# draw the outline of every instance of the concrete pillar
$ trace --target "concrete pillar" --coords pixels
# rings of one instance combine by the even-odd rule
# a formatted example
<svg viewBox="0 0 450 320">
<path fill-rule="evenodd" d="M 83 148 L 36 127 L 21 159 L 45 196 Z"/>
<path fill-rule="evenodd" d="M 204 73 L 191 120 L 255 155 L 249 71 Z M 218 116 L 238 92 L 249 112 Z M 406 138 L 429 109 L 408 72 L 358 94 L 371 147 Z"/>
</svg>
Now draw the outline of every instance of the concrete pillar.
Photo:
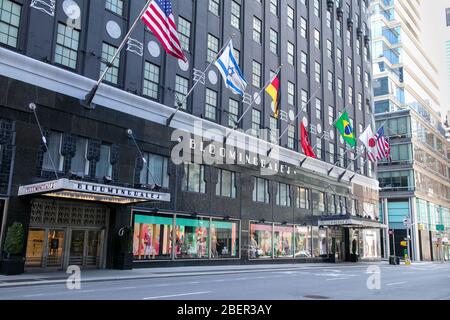
<svg viewBox="0 0 450 320">
<path fill-rule="evenodd" d="M 410 232 L 411 238 L 411 259 L 414 261 L 420 261 L 420 255 L 419 251 L 420 245 L 419 240 L 417 212 L 415 197 L 411 197 L 410 199 L 409 197 L 410 212 L 411 220 L 411 228 Z"/>
</svg>

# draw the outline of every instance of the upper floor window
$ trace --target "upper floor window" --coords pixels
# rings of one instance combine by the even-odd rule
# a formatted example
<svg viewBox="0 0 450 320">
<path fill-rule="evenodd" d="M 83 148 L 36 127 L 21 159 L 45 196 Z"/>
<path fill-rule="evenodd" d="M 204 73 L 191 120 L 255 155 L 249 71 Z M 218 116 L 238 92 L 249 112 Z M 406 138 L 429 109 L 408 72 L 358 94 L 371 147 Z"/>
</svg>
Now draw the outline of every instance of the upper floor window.
<svg viewBox="0 0 450 320">
<path fill-rule="evenodd" d="M 101 69 L 100 74 L 102 74 L 106 68 L 107 67 L 107 63 L 111 62 L 111 60 L 115 54 L 117 50 L 117 48 L 104 42 L 103 41 L 102 52 L 102 56 Z M 120 59 L 120 55 L 112 62 L 112 66 L 109 69 L 105 76 L 105 81 L 115 84 L 118 84 L 119 73 Z"/>
<path fill-rule="evenodd" d="M 209 11 L 213 13 L 218 16 L 219 16 L 220 6 L 220 1 L 218 0 L 209 0 L 209 8 L 208 6 Z"/>
<path fill-rule="evenodd" d="M 121 16 L 122 16 L 123 12 L 123 0 L 106 0 L 105 7 L 107 9 Z"/>
<path fill-rule="evenodd" d="M 21 11 L 21 5 L 18 4 L 9 0 L 0 0 L 0 43 L 16 48 L 18 44 L 19 27 L 20 23 Z"/>
<path fill-rule="evenodd" d="M 219 39 L 214 36 L 210 34 L 208 34 L 208 41 L 207 46 L 208 44 L 207 55 L 207 61 L 212 63 L 213 59 L 214 61 L 219 50 Z"/>
<path fill-rule="evenodd" d="M 183 178 L 182 186 L 182 190 L 185 191 L 201 193 L 206 193 L 206 186 L 204 170 L 205 166 L 193 163 L 188 163 L 184 165 L 184 170 L 185 172 Z"/>
<path fill-rule="evenodd" d="M 270 51 L 276 55 L 278 55 L 278 34 L 275 30 L 271 29 L 270 30 Z"/>
<path fill-rule="evenodd" d="M 290 28 L 294 28 L 295 26 L 295 13 L 294 9 L 290 6 L 288 4 L 287 9 L 287 23 Z"/>
<path fill-rule="evenodd" d="M 241 11 L 241 5 L 235 1 L 232 1 L 231 4 L 231 25 L 235 28 L 239 30 L 240 29 Z"/>
<path fill-rule="evenodd" d="M 169 187 L 168 162 L 168 158 L 162 156 L 149 153 L 144 153 L 143 156 L 145 160 L 142 169 L 140 173 L 140 184 L 146 184 L 151 185 L 155 184 L 165 188 Z"/>
<path fill-rule="evenodd" d="M 270 12 L 275 15 L 277 16 L 278 14 L 278 0 L 270 0 Z"/>
<path fill-rule="evenodd" d="M 284 206 L 289 207 L 291 206 L 290 193 L 290 185 L 282 183 L 277 183 L 277 191 L 276 204 L 280 206 Z"/>
<path fill-rule="evenodd" d="M 253 201 L 256 202 L 269 203 L 269 181 L 266 179 L 255 177 L 252 179 L 254 180 L 253 197 Z"/>
<path fill-rule="evenodd" d="M 176 75 L 175 82 L 175 106 L 178 107 L 178 103 L 184 100 L 184 99 L 188 92 L 189 80 L 185 78 L 178 75 Z M 187 108 L 187 101 L 184 101 L 183 106 L 182 104 L 181 109 L 186 110 Z"/>
<path fill-rule="evenodd" d="M 146 61 L 145 64 L 144 72 L 144 76 L 143 93 L 144 95 L 154 99 L 158 99 L 159 95 L 159 89 L 160 71 L 160 67 Z"/>
<path fill-rule="evenodd" d="M 313 212 L 314 215 L 322 215 L 325 211 L 325 197 L 324 192 L 313 190 L 312 194 Z"/>
<path fill-rule="evenodd" d="M 218 176 L 218 181 L 216 185 L 216 195 L 231 198 L 236 198 L 236 174 L 235 172 L 219 169 Z"/>
<path fill-rule="evenodd" d="M 217 101 L 218 100 L 217 96 L 217 92 L 213 90 L 207 88 L 206 91 L 205 115 L 205 117 L 211 120 L 216 121 L 216 117 Z"/>
<path fill-rule="evenodd" d="M 298 193 L 297 204 L 297 208 L 308 209 L 310 209 L 310 193 L 309 189 L 300 187 L 298 187 Z"/>
<path fill-rule="evenodd" d="M 64 157 L 61 152 L 63 136 L 61 132 L 51 131 L 46 136 L 46 143 L 48 150 L 44 153 L 42 165 L 42 170 L 51 171 L 63 171 Z"/>
<path fill-rule="evenodd" d="M 87 159 L 88 139 L 80 137 L 76 138 L 76 149 L 74 157 L 71 160 L 71 166 L 70 171 L 76 175 L 81 177 L 89 175 L 89 162 Z"/>
<path fill-rule="evenodd" d="M 259 18 L 255 17 L 253 17 L 253 40 L 258 43 L 261 44 L 262 34 L 262 22 Z"/>
<path fill-rule="evenodd" d="M 180 16 L 178 18 L 178 28 L 179 38 L 182 49 L 187 51 L 188 52 L 190 51 L 190 47 L 191 27 L 191 22 L 184 18 Z"/>
<path fill-rule="evenodd" d="M 68 67 L 72 69 L 76 69 L 77 63 L 77 58 L 80 36 L 80 32 L 73 28 L 65 25 L 61 23 L 58 23 L 56 42 L 55 53 L 55 63 Z"/>
<path fill-rule="evenodd" d="M 112 177 L 111 153 L 111 146 L 106 144 L 102 144 L 100 147 L 100 155 L 99 159 L 96 164 L 96 171 L 95 175 L 97 178 L 108 177 Z"/>
</svg>

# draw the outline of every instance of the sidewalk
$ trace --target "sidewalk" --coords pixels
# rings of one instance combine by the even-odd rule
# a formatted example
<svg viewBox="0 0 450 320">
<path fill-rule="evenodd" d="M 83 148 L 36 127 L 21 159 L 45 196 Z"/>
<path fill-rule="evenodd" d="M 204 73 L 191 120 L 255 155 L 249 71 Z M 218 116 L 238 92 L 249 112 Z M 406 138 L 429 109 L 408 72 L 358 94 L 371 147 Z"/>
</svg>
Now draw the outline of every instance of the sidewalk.
<svg viewBox="0 0 450 320">
<path fill-rule="evenodd" d="M 287 271 L 319 269 L 335 269 L 341 267 L 360 267 L 366 265 L 388 265 L 385 261 L 368 263 L 370 262 L 332 264 L 328 263 L 294 264 L 262 264 L 223 266 L 200 266 L 178 267 L 152 268 L 148 268 L 128 270 L 101 270 L 95 269 L 81 270 L 81 282 L 87 282 L 115 281 L 122 280 L 148 279 L 178 277 L 229 274 L 260 272 L 270 272 L 276 270 L 283 271 Z M 21 275 L 13 276 L 8 276 L 0 275 L 0 288 L 36 285 L 58 284 L 65 283 L 70 275 L 62 271 L 55 272 L 27 272 Z"/>
</svg>

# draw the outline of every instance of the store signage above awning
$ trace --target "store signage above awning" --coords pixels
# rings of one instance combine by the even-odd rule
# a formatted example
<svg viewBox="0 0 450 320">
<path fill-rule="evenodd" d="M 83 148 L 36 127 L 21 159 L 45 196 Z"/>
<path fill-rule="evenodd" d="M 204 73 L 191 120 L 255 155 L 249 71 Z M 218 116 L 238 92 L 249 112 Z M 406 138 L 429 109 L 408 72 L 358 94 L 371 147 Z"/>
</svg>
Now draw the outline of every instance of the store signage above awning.
<svg viewBox="0 0 450 320">
<path fill-rule="evenodd" d="M 90 201 L 123 204 L 127 204 L 156 201 L 170 202 L 170 194 L 166 193 L 161 193 L 152 191 L 129 188 L 117 186 L 100 184 L 88 182 L 65 179 L 50 181 L 19 187 L 18 196 L 37 195 L 41 195 L 51 197 Z"/>
<path fill-rule="evenodd" d="M 347 216 L 343 216 L 342 218 L 324 219 L 318 221 L 318 225 L 321 226 L 339 226 L 359 228 L 387 228 L 387 226 L 379 222 L 360 219 L 355 218 Z"/>
</svg>

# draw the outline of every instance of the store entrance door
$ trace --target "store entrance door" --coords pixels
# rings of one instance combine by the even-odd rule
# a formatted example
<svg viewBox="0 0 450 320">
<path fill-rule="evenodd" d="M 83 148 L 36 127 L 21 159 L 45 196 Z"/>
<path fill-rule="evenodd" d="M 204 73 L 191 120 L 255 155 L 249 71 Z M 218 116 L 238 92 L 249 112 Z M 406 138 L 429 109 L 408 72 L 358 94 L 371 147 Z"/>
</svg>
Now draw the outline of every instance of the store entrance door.
<svg viewBox="0 0 450 320">
<path fill-rule="evenodd" d="M 65 237 L 66 233 L 65 230 L 51 229 L 47 228 L 45 229 L 30 229 L 28 235 L 26 257 L 26 266 L 32 268 L 32 267 L 61 269 L 62 267 L 64 256 L 64 251 Z"/>
<path fill-rule="evenodd" d="M 101 250 L 103 246 L 104 231 L 100 230 L 72 230 L 71 235 L 70 249 L 69 250 L 70 253 L 68 261 L 68 265 L 76 265 L 84 267 L 99 267 L 100 265 L 102 253 Z"/>
</svg>

